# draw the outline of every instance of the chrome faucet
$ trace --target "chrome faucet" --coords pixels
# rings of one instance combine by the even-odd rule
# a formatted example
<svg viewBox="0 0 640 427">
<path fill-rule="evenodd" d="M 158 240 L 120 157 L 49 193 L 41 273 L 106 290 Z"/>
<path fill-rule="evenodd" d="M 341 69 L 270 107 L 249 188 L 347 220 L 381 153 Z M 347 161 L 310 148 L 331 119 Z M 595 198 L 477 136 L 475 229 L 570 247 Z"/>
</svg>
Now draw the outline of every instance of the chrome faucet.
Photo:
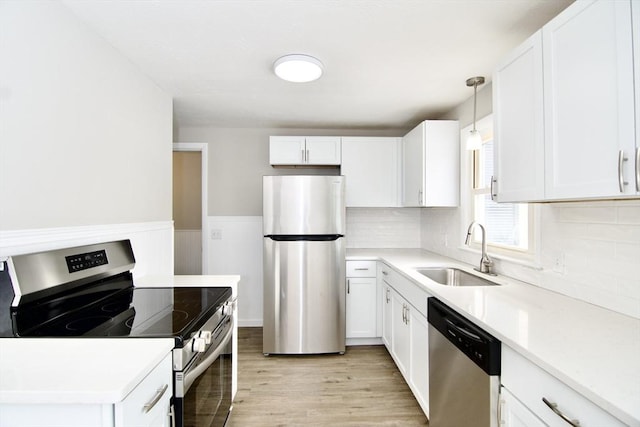
<svg viewBox="0 0 640 427">
<path fill-rule="evenodd" d="M 493 265 L 493 261 L 489 257 L 487 253 L 486 234 L 485 229 L 483 225 L 473 220 L 468 229 L 467 234 L 465 241 L 465 245 L 469 245 L 473 231 L 473 230 L 476 225 L 480 227 L 482 236 L 482 254 L 479 267 L 474 269 L 480 272 L 491 275 L 497 275 L 491 271 Z"/>
</svg>

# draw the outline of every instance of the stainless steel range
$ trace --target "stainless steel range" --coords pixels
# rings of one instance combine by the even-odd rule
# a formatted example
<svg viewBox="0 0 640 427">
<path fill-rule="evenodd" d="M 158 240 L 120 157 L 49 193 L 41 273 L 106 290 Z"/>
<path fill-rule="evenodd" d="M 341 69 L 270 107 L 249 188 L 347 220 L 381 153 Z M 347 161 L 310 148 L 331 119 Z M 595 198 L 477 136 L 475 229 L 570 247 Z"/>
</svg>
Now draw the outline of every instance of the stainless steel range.
<svg viewBox="0 0 640 427">
<path fill-rule="evenodd" d="M 124 240 L 11 257 L 8 261 L 8 272 L 0 281 L 0 337 L 87 337 L 174 338 L 175 346 L 173 351 L 174 395 L 172 402 L 172 413 L 176 427 L 224 426 L 231 408 L 232 343 L 234 303 L 231 288 L 174 287 L 136 288 L 131 271 L 136 262 L 129 240 Z"/>
</svg>

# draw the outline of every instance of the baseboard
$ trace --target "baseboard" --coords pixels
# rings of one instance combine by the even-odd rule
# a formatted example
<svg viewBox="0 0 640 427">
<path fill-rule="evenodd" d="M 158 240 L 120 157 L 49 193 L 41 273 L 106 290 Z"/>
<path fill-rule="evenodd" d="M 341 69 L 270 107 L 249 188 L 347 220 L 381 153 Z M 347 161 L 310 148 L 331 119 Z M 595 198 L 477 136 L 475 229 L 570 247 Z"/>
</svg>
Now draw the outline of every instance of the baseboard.
<svg viewBox="0 0 640 427">
<path fill-rule="evenodd" d="M 381 345 L 383 344 L 382 339 L 381 337 L 374 337 L 372 338 L 347 338 L 346 341 L 346 345 L 349 346 L 353 346 L 374 345 Z"/>
<path fill-rule="evenodd" d="M 262 327 L 263 325 L 263 319 L 238 319 L 238 327 Z"/>
</svg>

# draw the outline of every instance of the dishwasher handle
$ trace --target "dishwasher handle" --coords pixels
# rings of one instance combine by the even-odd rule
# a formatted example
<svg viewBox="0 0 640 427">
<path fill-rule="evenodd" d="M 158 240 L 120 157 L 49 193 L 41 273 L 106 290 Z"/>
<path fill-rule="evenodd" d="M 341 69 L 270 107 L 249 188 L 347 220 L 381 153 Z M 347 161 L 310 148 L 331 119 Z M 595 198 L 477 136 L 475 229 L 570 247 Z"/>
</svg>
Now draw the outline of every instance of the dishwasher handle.
<svg viewBox="0 0 640 427">
<path fill-rule="evenodd" d="M 484 342 L 480 336 L 462 327 L 455 324 L 449 319 L 444 319 L 447 325 L 447 333 L 456 339 L 464 339 L 474 341 L 478 343 L 482 343 Z"/>
</svg>

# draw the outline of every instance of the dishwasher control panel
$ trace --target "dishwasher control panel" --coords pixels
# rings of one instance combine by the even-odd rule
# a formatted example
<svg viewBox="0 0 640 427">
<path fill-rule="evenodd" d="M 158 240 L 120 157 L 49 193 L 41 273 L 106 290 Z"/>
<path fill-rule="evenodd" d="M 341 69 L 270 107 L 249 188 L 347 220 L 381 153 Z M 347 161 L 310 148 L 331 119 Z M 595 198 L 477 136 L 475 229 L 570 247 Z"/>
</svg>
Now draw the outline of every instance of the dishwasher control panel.
<svg viewBox="0 0 640 427">
<path fill-rule="evenodd" d="M 489 375 L 499 375 L 501 363 L 501 345 L 500 341 L 434 297 L 428 299 L 428 322 L 432 326 Z"/>
</svg>

